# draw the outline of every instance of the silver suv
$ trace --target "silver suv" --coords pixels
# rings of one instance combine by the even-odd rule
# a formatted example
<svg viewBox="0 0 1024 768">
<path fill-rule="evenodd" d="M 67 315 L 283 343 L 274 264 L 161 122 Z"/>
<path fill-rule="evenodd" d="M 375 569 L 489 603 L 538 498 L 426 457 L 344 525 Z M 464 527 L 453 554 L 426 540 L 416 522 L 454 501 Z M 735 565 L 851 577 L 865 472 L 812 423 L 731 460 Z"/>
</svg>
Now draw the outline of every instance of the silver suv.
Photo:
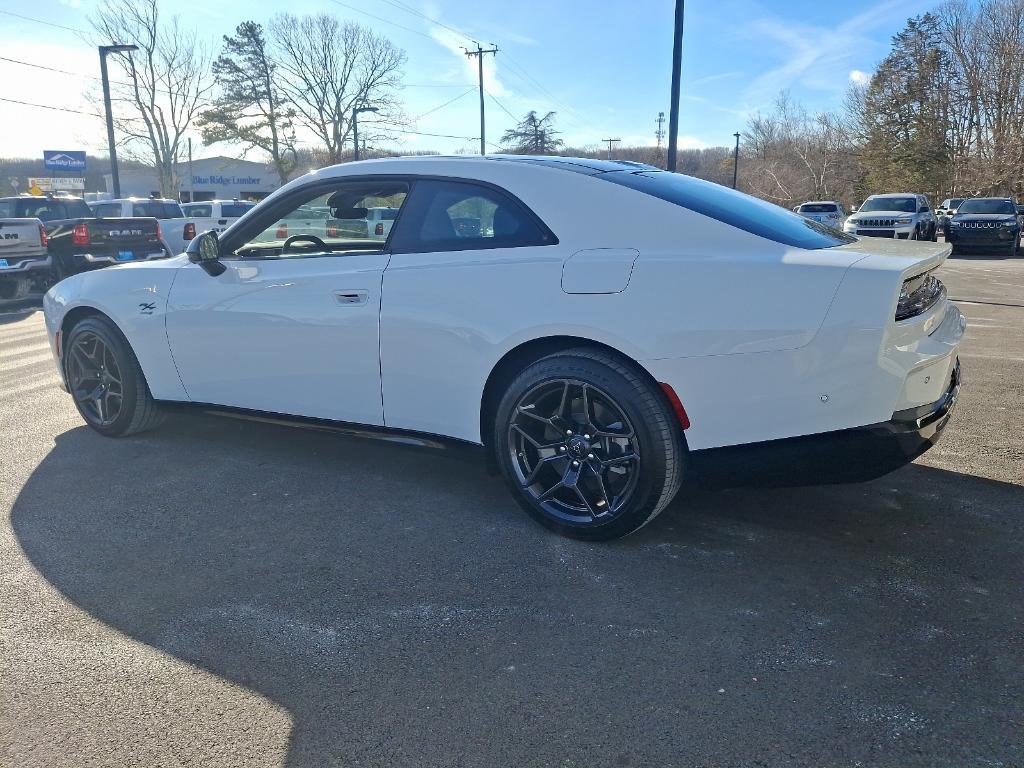
<svg viewBox="0 0 1024 768">
<path fill-rule="evenodd" d="M 848 217 L 843 227 L 845 233 L 867 236 L 917 240 L 936 240 L 938 223 L 927 196 L 914 193 L 896 193 L 869 196 L 855 213 Z"/>
</svg>

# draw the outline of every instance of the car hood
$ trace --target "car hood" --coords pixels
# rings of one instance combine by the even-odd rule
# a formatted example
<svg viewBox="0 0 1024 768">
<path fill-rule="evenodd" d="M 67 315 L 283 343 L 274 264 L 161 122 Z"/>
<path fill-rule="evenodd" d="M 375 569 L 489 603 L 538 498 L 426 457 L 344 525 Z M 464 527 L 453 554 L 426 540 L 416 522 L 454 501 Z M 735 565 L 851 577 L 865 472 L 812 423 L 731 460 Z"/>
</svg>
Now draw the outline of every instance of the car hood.
<svg viewBox="0 0 1024 768">
<path fill-rule="evenodd" d="M 913 217 L 915 214 L 902 211 L 887 211 L 858 212 L 850 217 L 852 220 L 857 221 L 862 219 L 883 218 Z"/>
<path fill-rule="evenodd" d="M 952 217 L 952 220 L 957 222 L 968 221 L 988 221 L 995 222 L 1012 220 L 1016 218 L 1016 214 L 1005 213 L 991 214 L 966 213 L 964 214 L 958 214 Z"/>
</svg>

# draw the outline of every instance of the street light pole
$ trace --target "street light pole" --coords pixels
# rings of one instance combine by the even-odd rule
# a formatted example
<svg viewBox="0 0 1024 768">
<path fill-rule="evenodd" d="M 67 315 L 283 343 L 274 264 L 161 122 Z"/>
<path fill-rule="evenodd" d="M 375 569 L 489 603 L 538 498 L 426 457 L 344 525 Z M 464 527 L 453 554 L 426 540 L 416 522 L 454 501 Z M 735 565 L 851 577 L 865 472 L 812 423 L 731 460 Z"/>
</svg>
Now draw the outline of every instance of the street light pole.
<svg viewBox="0 0 1024 768">
<path fill-rule="evenodd" d="M 671 96 L 669 126 L 669 140 L 667 154 L 667 169 L 673 173 L 677 170 L 677 147 L 679 124 L 679 106 L 683 28 L 684 16 L 684 0 L 676 0 L 675 13 L 672 73 L 671 84 Z"/>
<path fill-rule="evenodd" d="M 359 160 L 358 122 L 357 115 L 360 113 L 371 112 L 375 113 L 379 111 L 379 109 L 375 107 L 355 107 L 352 112 L 353 137 L 354 143 L 354 162 Z"/>
<path fill-rule="evenodd" d="M 739 149 L 740 133 L 737 132 L 733 134 L 735 138 L 734 161 L 734 168 L 732 188 L 737 189 L 738 165 L 738 153 Z"/>
<path fill-rule="evenodd" d="M 138 50 L 136 45 L 108 45 L 110 46 L 98 46 L 101 68 L 101 74 L 108 142 L 108 148 L 111 166 L 112 188 L 114 199 L 120 198 L 120 184 L 116 153 L 110 91 L 106 58 L 107 54 L 127 52 Z"/>
</svg>

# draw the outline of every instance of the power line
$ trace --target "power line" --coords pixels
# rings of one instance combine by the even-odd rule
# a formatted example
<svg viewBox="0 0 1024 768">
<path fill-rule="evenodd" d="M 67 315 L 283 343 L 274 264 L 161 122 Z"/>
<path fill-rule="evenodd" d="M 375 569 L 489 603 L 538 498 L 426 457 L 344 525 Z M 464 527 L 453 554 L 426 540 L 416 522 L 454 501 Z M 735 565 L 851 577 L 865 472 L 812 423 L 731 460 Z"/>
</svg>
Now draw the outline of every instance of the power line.
<svg viewBox="0 0 1024 768">
<path fill-rule="evenodd" d="M 104 117 L 99 113 L 87 112 L 64 107 L 59 107 L 32 103 L 8 98 L 4 97 L 0 97 L 0 101 L 26 106 L 56 111 L 85 115 L 87 116 Z"/>
<path fill-rule="evenodd" d="M 0 10 L 0 14 L 2 14 L 16 18 L 41 24 L 56 28 L 74 32 L 80 34 L 86 34 L 83 30 L 27 16 L 4 10 Z"/>
<path fill-rule="evenodd" d="M 390 25 L 397 27 L 406 31 L 437 42 L 431 35 L 397 23 L 391 20 L 371 13 L 355 6 L 345 3 L 340 0 L 330 0 L 335 4 L 349 9 Z"/>
<path fill-rule="evenodd" d="M 473 38 L 460 30 L 427 15 L 408 5 L 400 0 L 382 0 L 390 5 L 448 30 L 470 42 L 476 42 Z"/>
<path fill-rule="evenodd" d="M 518 122 L 519 118 L 514 115 L 490 92 L 485 90 L 487 94 L 496 105 L 506 113 L 509 117 Z"/>
<path fill-rule="evenodd" d="M 471 87 L 459 95 L 413 118 L 411 122 L 416 122 L 422 118 L 435 112 L 463 98 L 476 90 L 476 87 Z"/>
</svg>

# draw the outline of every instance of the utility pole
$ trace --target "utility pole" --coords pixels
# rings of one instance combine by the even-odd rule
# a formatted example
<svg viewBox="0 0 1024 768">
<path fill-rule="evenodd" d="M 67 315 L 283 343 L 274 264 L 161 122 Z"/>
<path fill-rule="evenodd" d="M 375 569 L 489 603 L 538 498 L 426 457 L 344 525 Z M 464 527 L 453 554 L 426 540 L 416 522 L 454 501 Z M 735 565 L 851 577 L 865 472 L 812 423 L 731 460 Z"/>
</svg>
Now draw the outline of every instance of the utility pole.
<svg viewBox="0 0 1024 768">
<path fill-rule="evenodd" d="M 117 53 L 130 52 L 139 49 L 134 45 L 110 45 L 98 47 L 101 66 L 101 76 L 104 101 L 108 141 L 108 150 L 111 164 L 112 190 L 114 199 L 120 199 L 120 185 L 115 143 L 110 91 L 106 58 L 109 53 Z"/>
<path fill-rule="evenodd" d="M 671 82 L 671 97 L 669 127 L 669 140 L 667 156 L 667 170 L 675 172 L 677 168 L 677 147 L 679 124 L 679 109 L 682 44 L 684 13 L 684 0 L 676 0 L 675 11 L 672 75 Z"/>
<path fill-rule="evenodd" d="M 608 150 L 607 159 L 610 160 L 612 159 L 612 147 L 613 143 L 621 141 L 621 138 L 607 138 L 601 140 L 608 143 Z"/>
<path fill-rule="evenodd" d="M 657 125 L 656 135 L 657 149 L 660 150 L 662 141 L 665 136 L 663 126 L 665 119 L 664 111 L 658 113 L 658 117 L 656 121 Z"/>
<path fill-rule="evenodd" d="M 471 58 L 477 56 L 478 66 L 479 98 L 480 112 L 480 155 L 486 155 L 485 140 L 485 111 L 484 96 L 483 73 L 483 55 L 489 53 L 493 55 L 497 53 L 499 49 L 492 43 L 492 47 L 488 49 L 483 49 L 478 42 L 476 50 L 463 49 L 467 57 Z"/>
<path fill-rule="evenodd" d="M 737 132 L 733 134 L 735 138 L 734 161 L 734 168 L 732 188 L 737 189 L 738 165 L 738 153 L 739 149 L 740 133 Z"/>
</svg>

